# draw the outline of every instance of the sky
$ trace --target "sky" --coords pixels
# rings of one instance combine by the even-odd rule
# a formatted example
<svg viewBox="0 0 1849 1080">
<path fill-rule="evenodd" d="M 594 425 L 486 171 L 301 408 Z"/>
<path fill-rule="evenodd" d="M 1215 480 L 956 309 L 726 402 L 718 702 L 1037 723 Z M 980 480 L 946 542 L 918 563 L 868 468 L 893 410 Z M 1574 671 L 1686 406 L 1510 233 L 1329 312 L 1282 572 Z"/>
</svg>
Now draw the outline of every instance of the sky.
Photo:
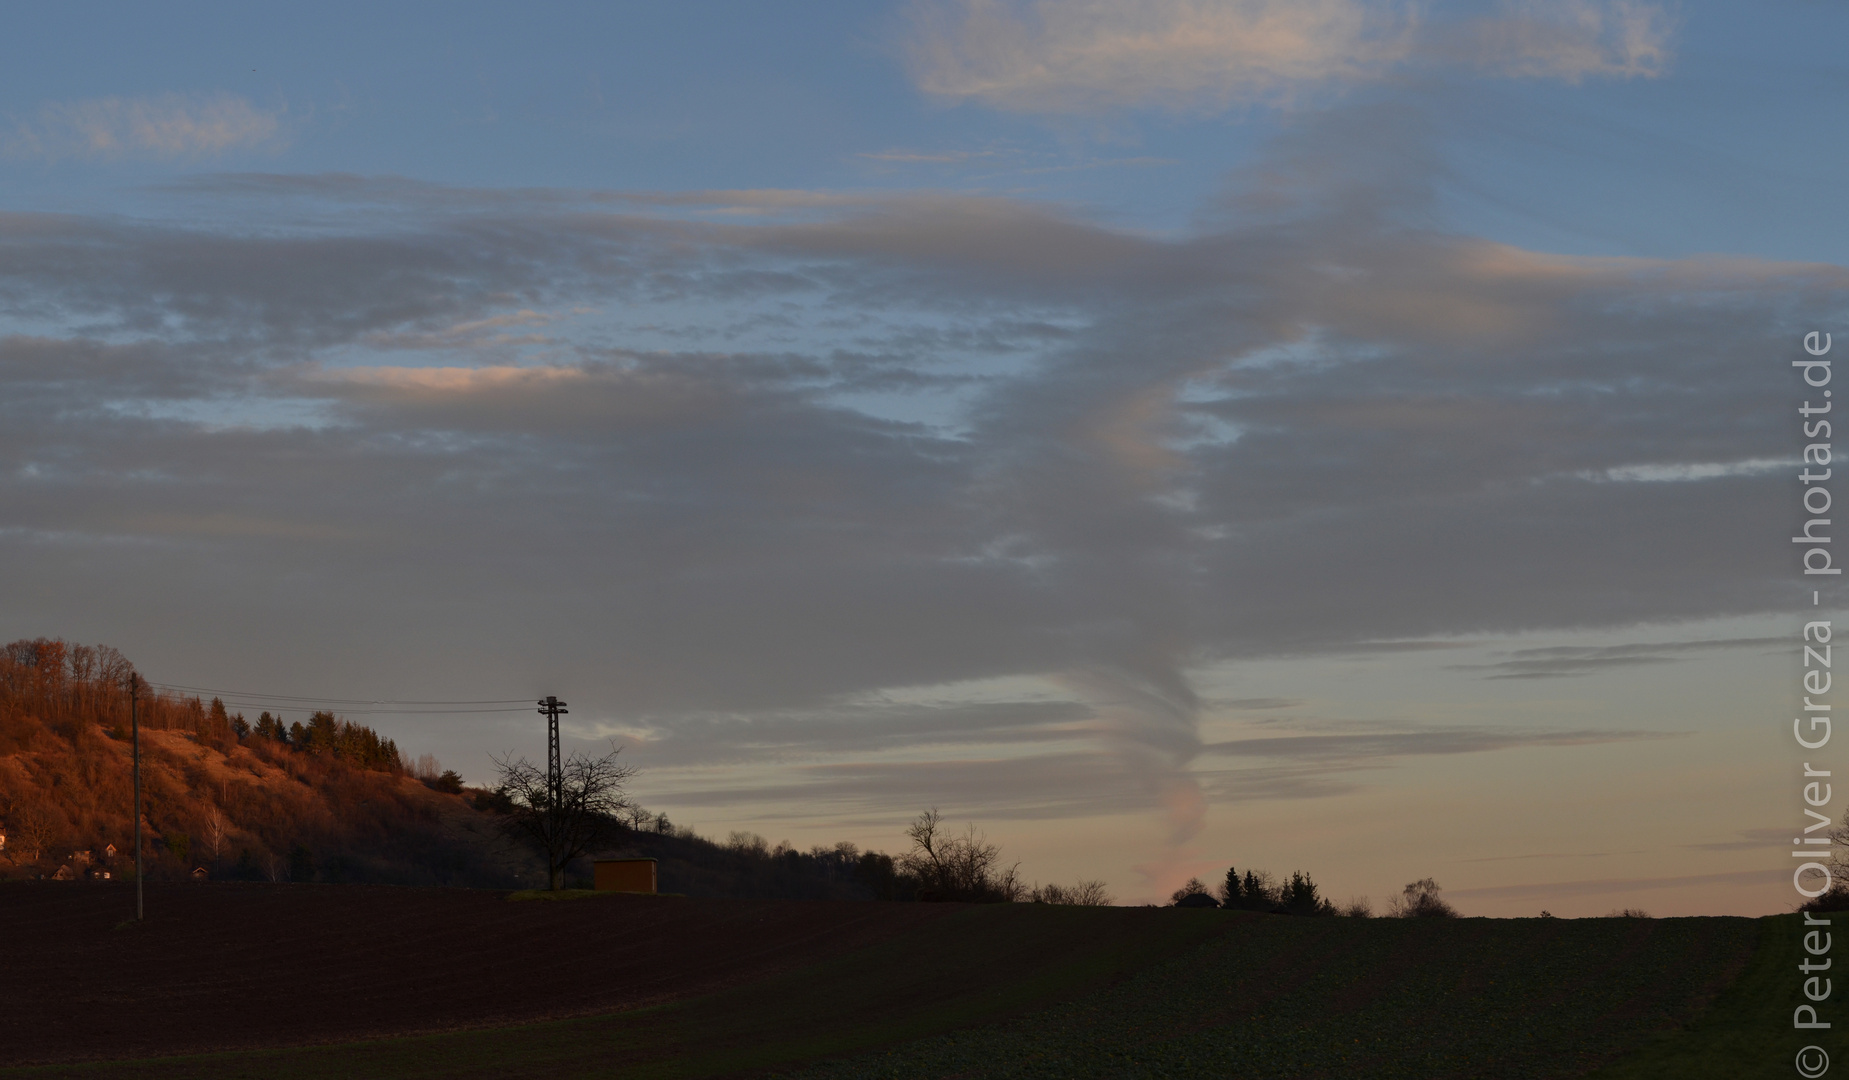
<svg viewBox="0 0 1849 1080">
<path fill-rule="evenodd" d="M 919 810 L 978 825 L 1033 882 L 1103 879 L 1121 903 L 1161 900 L 1190 875 L 1305 870 L 1339 903 L 1432 876 L 1466 915 L 1765 914 L 1792 906 L 1786 845 L 1802 766 L 1782 726 L 1797 703 L 1798 628 L 1840 599 L 1796 567 L 1801 337 L 1845 327 L 1849 218 L 1840 209 L 1849 10 L 1827 3 L 1367 3 L 1360 0 L 924 0 L 894 4 L 61 5 L 13 13 L 0 55 L 0 635 L 113 644 L 157 684 L 360 701 L 568 701 L 567 748 L 623 751 L 637 800 L 702 833 L 896 850 Z M 528 709 L 464 705 L 345 711 L 481 783 L 495 753 L 544 754 L 544 722 Z"/>
</svg>

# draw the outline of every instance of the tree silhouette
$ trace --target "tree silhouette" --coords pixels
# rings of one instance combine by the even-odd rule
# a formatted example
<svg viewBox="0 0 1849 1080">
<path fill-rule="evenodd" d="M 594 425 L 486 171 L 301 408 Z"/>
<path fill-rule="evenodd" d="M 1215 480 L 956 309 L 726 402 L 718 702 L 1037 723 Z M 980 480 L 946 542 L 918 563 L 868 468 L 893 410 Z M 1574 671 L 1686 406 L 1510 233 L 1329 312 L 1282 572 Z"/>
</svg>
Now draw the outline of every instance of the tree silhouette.
<svg viewBox="0 0 1849 1080">
<path fill-rule="evenodd" d="M 1000 870 L 1000 848 L 990 845 L 972 823 L 962 835 L 945 835 L 938 811 L 934 808 L 920 814 L 906 832 L 914 847 L 898 859 L 901 869 L 922 882 L 921 898 L 981 902 L 1013 902 L 1026 892 L 1017 874 L 1018 864 Z"/>
<path fill-rule="evenodd" d="M 502 821 L 509 836 L 532 846 L 547 861 L 549 889 L 561 890 L 566 865 L 612 839 L 621 830 L 617 815 L 630 805 L 622 785 L 635 769 L 617 764 L 618 749 L 595 759 L 575 752 L 561 765 L 561 799 L 553 806 L 545 771 L 525 759 L 505 755 L 493 759 L 499 773 L 498 791 L 508 799 L 508 814 Z"/>
<path fill-rule="evenodd" d="M 1406 885 L 1401 896 L 1393 899 L 1389 907 L 1390 914 L 1396 917 L 1411 918 L 1454 918 L 1458 916 L 1457 910 L 1437 895 L 1442 889 L 1432 878 L 1424 878 Z"/>
</svg>

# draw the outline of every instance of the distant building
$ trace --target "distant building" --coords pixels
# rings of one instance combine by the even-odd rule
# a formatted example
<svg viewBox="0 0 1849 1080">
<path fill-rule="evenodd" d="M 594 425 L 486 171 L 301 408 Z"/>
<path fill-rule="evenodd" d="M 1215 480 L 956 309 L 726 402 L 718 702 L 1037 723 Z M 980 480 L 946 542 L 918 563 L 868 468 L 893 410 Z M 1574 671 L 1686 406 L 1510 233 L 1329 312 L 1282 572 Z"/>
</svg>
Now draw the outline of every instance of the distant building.
<svg viewBox="0 0 1849 1080">
<path fill-rule="evenodd" d="M 593 860 L 593 886 L 595 890 L 653 894 L 657 892 L 656 858 L 619 858 Z"/>
<path fill-rule="evenodd" d="M 113 860 L 116 854 L 117 850 L 113 844 L 108 844 L 104 850 L 104 859 L 107 861 Z"/>
<path fill-rule="evenodd" d="M 191 872 L 191 876 L 194 881 L 204 881 L 208 880 L 210 875 L 208 870 L 202 866 L 198 866 Z"/>
</svg>

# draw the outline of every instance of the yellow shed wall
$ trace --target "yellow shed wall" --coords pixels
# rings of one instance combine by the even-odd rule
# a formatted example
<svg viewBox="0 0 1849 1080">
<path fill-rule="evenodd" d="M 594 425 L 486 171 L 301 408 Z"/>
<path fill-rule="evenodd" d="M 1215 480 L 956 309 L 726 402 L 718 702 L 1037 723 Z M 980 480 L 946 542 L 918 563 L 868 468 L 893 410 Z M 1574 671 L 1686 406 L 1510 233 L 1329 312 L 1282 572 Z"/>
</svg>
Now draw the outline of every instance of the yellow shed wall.
<svg viewBox="0 0 1849 1080">
<path fill-rule="evenodd" d="M 653 893 L 657 892 L 655 860 L 607 860 L 594 862 L 594 889 L 598 891 L 611 891 Z"/>
</svg>

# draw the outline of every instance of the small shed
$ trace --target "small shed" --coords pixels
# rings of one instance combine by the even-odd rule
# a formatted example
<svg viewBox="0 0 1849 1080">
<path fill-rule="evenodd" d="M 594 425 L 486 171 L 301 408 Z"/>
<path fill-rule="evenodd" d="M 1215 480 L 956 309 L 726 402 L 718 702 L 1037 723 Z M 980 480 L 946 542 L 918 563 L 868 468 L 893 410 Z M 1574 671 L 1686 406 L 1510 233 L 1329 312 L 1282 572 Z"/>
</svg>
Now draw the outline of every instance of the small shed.
<svg viewBox="0 0 1849 1080">
<path fill-rule="evenodd" d="M 595 891 L 610 891 L 653 894 L 657 892 L 656 858 L 638 857 L 593 860 L 593 883 Z"/>
</svg>

